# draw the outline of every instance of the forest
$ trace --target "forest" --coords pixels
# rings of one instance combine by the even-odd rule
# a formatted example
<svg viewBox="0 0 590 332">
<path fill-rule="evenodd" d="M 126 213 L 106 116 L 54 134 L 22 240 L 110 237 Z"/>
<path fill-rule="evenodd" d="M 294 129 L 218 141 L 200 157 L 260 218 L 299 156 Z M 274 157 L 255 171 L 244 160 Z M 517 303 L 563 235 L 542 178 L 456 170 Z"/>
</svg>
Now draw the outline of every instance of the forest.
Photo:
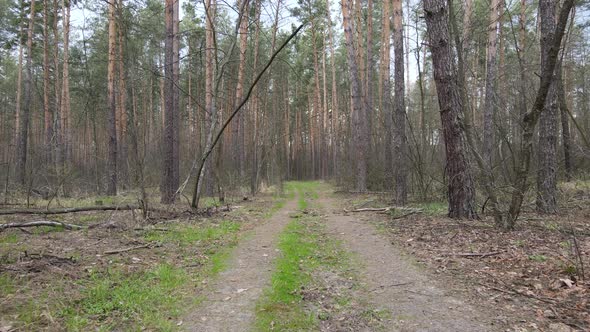
<svg viewBox="0 0 590 332">
<path fill-rule="evenodd" d="M 0 0 L 0 332 L 17 331 L 546 331 L 582 331 L 590 329 L 590 286 L 585 269 L 590 269 L 590 70 L 590 2 L 581 0 L 109 0 Z"/>
</svg>

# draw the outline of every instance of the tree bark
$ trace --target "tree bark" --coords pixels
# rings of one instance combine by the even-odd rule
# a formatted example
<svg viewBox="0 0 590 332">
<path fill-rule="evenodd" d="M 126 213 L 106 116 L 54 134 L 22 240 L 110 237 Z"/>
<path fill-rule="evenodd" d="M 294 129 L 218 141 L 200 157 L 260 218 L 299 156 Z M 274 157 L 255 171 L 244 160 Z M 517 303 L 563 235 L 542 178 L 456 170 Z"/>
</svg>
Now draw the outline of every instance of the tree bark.
<svg viewBox="0 0 590 332">
<path fill-rule="evenodd" d="M 50 89 L 50 79 L 49 56 L 49 32 L 48 9 L 49 4 L 48 0 L 44 0 L 43 5 L 43 59 L 43 72 L 44 76 L 43 93 L 44 123 L 44 127 L 45 133 L 44 138 L 44 142 L 46 165 L 51 165 L 52 159 L 52 148 L 51 144 L 53 136 L 53 115 L 50 106 L 50 101 L 49 97 Z"/>
<path fill-rule="evenodd" d="M 393 144 L 394 166 L 393 166 L 395 182 L 395 197 L 396 203 L 402 205 L 406 204 L 407 198 L 407 153 L 408 155 L 406 132 L 406 112 L 405 108 L 404 55 L 403 28 L 402 22 L 403 14 L 403 7 L 402 0 L 393 0 L 393 40 L 395 61 L 394 84 L 394 121 Z"/>
<path fill-rule="evenodd" d="M 331 124 L 333 128 L 332 133 L 332 152 L 333 174 L 338 177 L 339 171 L 338 159 L 339 145 L 339 138 L 340 128 L 338 99 L 337 88 L 335 56 L 335 50 L 333 32 L 330 9 L 330 1 L 326 0 L 326 16 L 328 24 L 328 29 L 330 48 L 330 54 L 331 76 L 332 84 L 331 97 L 332 103 L 331 108 L 332 112 L 331 119 Z"/>
<path fill-rule="evenodd" d="M 385 186 L 388 189 L 392 189 L 394 181 L 393 172 L 394 172 L 393 147 L 393 117 L 391 99 L 390 55 L 391 51 L 391 24 L 390 1 L 383 1 L 382 17 L 381 60 L 380 76 L 381 87 L 380 100 L 381 102 L 380 107 L 384 118 L 385 134 Z"/>
<path fill-rule="evenodd" d="M 178 111 L 176 101 L 175 90 L 177 89 L 175 64 L 176 60 L 175 43 L 176 8 L 174 0 L 166 0 L 165 11 L 165 24 L 166 28 L 165 51 L 165 64 L 164 68 L 165 74 L 165 89 L 164 93 L 165 97 L 164 133 L 163 148 L 164 153 L 163 166 L 163 175 L 161 193 L 162 193 L 161 202 L 164 204 L 170 204 L 174 202 L 176 191 L 179 184 L 177 175 L 178 160 L 175 154 L 175 145 L 179 143 L 175 137 L 177 134 L 175 125 Z"/>
<path fill-rule="evenodd" d="M 564 153 L 564 165 L 565 175 L 566 181 L 571 181 L 573 177 L 573 168 L 571 152 L 572 142 L 570 131 L 569 120 L 568 112 L 569 113 L 567 102 L 565 95 L 565 91 L 563 82 L 560 78 L 558 95 L 562 129 L 562 141 Z"/>
<path fill-rule="evenodd" d="M 35 0 L 31 0 L 30 7 L 30 11 L 27 38 L 27 50 L 26 67 L 24 83 L 24 101 L 22 109 L 19 116 L 19 123 L 17 144 L 16 155 L 17 153 L 16 177 L 18 183 L 24 186 L 26 179 L 27 152 L 29 124 L 30 118 L 30 111 L 32 100 L 32 49 L 34 32 L 35 10 Z"/>
<path fill-rule="evenodd" d="M 71 161 L 71 127 L 70 100 L 69 73 L 69 40 L 70 18 L 70 1 L 62 0 L 62 7 L 63 17 L 62 21 L 63 33 L 63 54 L 61 104 L 61 133 L 63 148 L 63 163 L 60 167 L 68 168 Z"/>
<path fill-rule="evenodd" d="M 537 182 L 537 198 L 536 203 L 538 212 L 552 214 L 557 212 L 557 149 L 558 101 L 557 90 L 558 84 L 557 80 L 553 78 L 550 85 L 544 109 L 539 118 L 539 134 L 538 157 Z M 546 68 L 548 65 L 549 48 L 554 38 L 556 24 L 555 21 L 555 12 L 556 0 L 540 0 L 539 5 L 539 13 L 541 20 L 541 68 Z"/>
<path fill-rule="evenodd" d="M 127 165 L 128 161 L 128 125 L 127 102 L 127 90 L 125 66 L 125 54 L 124 31 L 123 10 L 123 0 L 119 0 L 117 7 L 117 48 L 118 46 L 117 53 L 118 57 L 117 61 L 118 81 L 117 121 L 118 162 L 119 182 L 124 187 L 128 182 L 128 169 Z"/>
<path fill-rule="evenodd" d="M 242 13 L 243 17 L 239 29 L 239 54 L 238 73 L 234 104 L 234 108 L 240 103 L 243 97 L 243 89 L 245 77 L 248 30 L 248 21 L 246 13 Z M 238 173 L 241 179 L 245 178 L 246 155 L 245 152 L 245 136 L 244 115 L 240 112 L 237 116 L 236 122 L 234 128 L 233 143 L 235 164 L 238 169 Z M 246 5 L 242 6 L 246 12 L 248 8 L 249 0 L 240 0 L 242 1 L 246 1 Z"/>
<path fill-rule="evenodd" d="M 117 38 L 115 17 L 116 1 L 107 5 L 109 17 L 108 26 L 108 64 L 107 73 L 108 95 L 108 100 L 109 110 L 107 116 L 108 142 L 108 150 L 107 173 L 108 177 L 107 188 L 107 195 L 117 195 L 117 125 L 116 121 L 117 115 L 115 87 L 116 44 L 116 38 Z"/>
<path fill-rule="evenodd" d="M 478 218 L 475 212 L 475 190 L 465 144 L 465 140 L 462 121 L 462 109 L 460 92 L 458 84 L 458 77 L 452 47 L 450 42 L 449 23 L 449 9 L 447 0 L 424 0 L 423 4 L 427 26 L 427 33 L 432 56 L 434 75 L 437 90 L 446 154 L 446 173 L 448 184 L 448 196 L 449 208 L 448 216 L 457 219 L 465 218 L 470 219 Z"/>
<path fill-rule="evenodd" d="M 367 128 L 367 135 L 369 144 L 372 148 L 372 140 L 374 128 L 373 119 L 374 115 L 373 92 L 373 63 L 374 65 L 373 56 L 373 0 L 368 0 L 367 5 L 367 26 L 366 49 L 366 70 L 365 93 L 366 95 L 365 100 Z"/>
<path fill-rule="evenodd" d="M 353 113 L 352 114 L 352 136 L 354 148 L 353 154 L 355 157 L 356 183 L 356 191 L 363 192 L 367 190 L 366 181 L 367 168 L 366 163 L 366 146 L 365 142 L 366 128 L 366 115 L 362 100 L 362 95 L 361 82 L 355 52 L 355 46 L 353 38 L 353 28 L 350 15 L 352 8 L 352 0 L 342 0 L 342 7 L 343 23 L 348 59 L 352 98 Z"/>
<path fill-rule="evenodd" d="M 496 96 L 497 56 L 498 22 L 498 7 L 501 0 L 492 0 L 490 6 L 490 10 L 488 26 L 487 54 L 486 63 L 486 78 L 485 91 L 484 108 L 483 131 L 483 143 L 482 154 L 484 161 L 492 165 L 493 158 L 494 136 L 495 138 L 494 122 L 497 106 Z"/>
</svg>

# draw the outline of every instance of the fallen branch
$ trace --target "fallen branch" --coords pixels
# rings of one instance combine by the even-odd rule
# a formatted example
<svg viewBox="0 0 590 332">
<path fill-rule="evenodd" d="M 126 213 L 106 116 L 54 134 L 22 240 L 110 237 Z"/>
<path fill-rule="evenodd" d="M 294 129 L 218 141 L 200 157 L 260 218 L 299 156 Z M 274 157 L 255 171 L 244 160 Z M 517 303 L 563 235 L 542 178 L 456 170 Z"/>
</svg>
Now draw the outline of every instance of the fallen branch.
<svg viewBox="0 0 590 332">
<path fill-rule="evenodd" d="M 392 192 L 376 191 L 353 191 L 341 190 L 337 190 L 339 191 L 334 191 L 334 193 L 339 194 L 341 193 L 346 194 L 358 194 L 377 195 L 388 195 L 392 194 Z"/>
<path fill-rule="evenodd" d="M 497 255 L 502 253 L 499 251 L 493 251 L 495 252 L 477 253 L 451 253 L 444 255 L 446 256 L 450 256 L 469 257 L 474 257 L 483 258 Z"/>
<path fill-rule="evenodd" d="M 9 228 L 20 228 L 35 227 L 44 226 L 59 227 L 63 227 L 70 230 L 75 229 L 82 229 L 83 226 L 54 221 L 42 220 L 40 221 L 34 221 L 22 223 L 10 223 L 0 224 L 0 231 Z"/>
<path fill-rule="evenodd" d="M 121 253 L 135 250 L 140 249 L 147 248 L 151 248 L 152 246 L 156 246 L 152 243 L 150 243 L 146 244 L 137 246 L 120 249 L 106 251 L 102 254 L 107 255 L 109 255 Z"/>
<path fill-rule="evenodd" d="M 83 207 L 67 208 L 46 210 L 38 209 L 16 209 L 0 210 L 0 215 L 21 214 L 42 214 L 46 215 L 57 214 L 63 214 L 80 212 L 95 211 L 132 210 L 139 209 L 139 206 L 125 205 L 123 206 L 93 206 Z"/>
<path fill-rule="evenodd" d="M 417 213 L 422 212 L 422 209 L 416 208 L 403 207 L 391 206 L 392 207 L 376 208 L 361 208 L 352 210 L 348 210 L 344 209 L 344 212 L 348 213 L 351 212 L 388 212 L 394 210 L 406 211 L 414 213 Z"/>
</svg>

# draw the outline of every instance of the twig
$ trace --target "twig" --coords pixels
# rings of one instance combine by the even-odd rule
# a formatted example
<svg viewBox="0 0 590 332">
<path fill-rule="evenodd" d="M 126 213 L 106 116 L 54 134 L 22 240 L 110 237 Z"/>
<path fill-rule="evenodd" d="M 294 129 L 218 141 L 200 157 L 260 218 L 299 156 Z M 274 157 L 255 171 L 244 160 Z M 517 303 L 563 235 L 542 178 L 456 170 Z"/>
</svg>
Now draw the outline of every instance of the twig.
<svg viewBox="0 0 590 332">
<path fill-rule="evenodd" d="M 469 257 L 476 257 L 483 258 L 496 255 L 503 253 L 499 251 L 493 251 L 495 252 L 479 253 L 453 253 L 445 254 L 445 256 L 450 256 Z"/>
<path fill-rule="evenodd" d="M 44 226 L 59 227 L 63 227 L 70 230 L 73 229 L 80 229 L 84 228 L 83 226 L 54 221 L 44 220 L 34 221 L 22 223 L 10 223 L 0 224 L 0 231 L 9 228 L 18 228 L 35 227 Z"/>
<path fill-rule="evenodd" d="M 120 249 L 106 251 L 102 254 L 107 255 L 109 255 L 121 253 L 139 249 L 146 248 L 150 248 L 155 244 L 151 243 L 150 243 L 142 245 Z"/>
</svg>

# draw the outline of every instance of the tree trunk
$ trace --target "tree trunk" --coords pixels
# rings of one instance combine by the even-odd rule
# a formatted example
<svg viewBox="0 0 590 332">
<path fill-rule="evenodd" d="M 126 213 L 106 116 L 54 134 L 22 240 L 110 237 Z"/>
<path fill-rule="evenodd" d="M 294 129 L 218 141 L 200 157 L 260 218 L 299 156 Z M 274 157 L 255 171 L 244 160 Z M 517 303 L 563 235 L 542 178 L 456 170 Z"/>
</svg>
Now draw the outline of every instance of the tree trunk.
<svg viewBox="0 0 590 332">
<path fill-rule="evenodd" d="M 55 155 L 55 165 L 59 176 L 59 173 L 64 163 L 65 153 L 62 131 L 62 113 L 61 100 L 62 96 L 61 91 L 62 85 L 60 84 L 59 65 L 59 47 L 55 46 L 54 49 L 54 94 L 55 104 L 54 108 L 55 112 L 54 117 L 54 126 L 53 130 L 54 134 Z M 58 20 L 54 19 L 52 29 L 53 29 L 54 41 L 55 45 L 59 45 L 59 41 Z M 58 0 L 53 0 L 53 16 L 58 18 Z"/>
<path fill-rule="evenodd" d="M 16 176 L 17 182 L 21 185 L 25 185 L 26 178 L 27 150 L 28 136 L 30 116 L 30 111 L 32 100 L 32 58 L 35 12 L 35 0 L 31 0 L 30 7 L 30 11 L 27 41 L 27 50 L 26 67 L 24 85 L 24 101 L 22 111 L 20 109 L 18 134 L 16 154 L 17 155 Z"/>
<path fill-rule="evenodd" d="M 538 157 L 537 182 L 537 211 L 541 213 L 548 213 L 552 214 L 557 212 L 557 200 L 556 196 L 557 188 L 557 150 L 558 100 L 557 91 L 558 83 L 554 76 L 551 82 L 544 109 L 539 118 L 539 134 Z M 539 14 L 541 18 L 541 68 L 547 67 L 548 57 L 548 50 L 554 38 L 555 29 L 556 25 L 555 20 L 555 8 L 556 4 L 555 0 L 540 0 L 539 7 Z"/>
<path fill-rule="evenodd" d="M 116 46 L 116 41 L 117 35 L 115 23 L 115 18 L 116 2 L 108 4 L 109 23 L 108 24 L 108 64 L 107 73 L 108 95 L 108 101 L 109 108 L 107 120 L 108 138 L 108 151 L 107 172 L 108 176 L 107 191 L 107 195 L 117 195 L 117 125 L 116 121 L 117 115 L 115 85 Z"/>
<path fill-rule="evenodd" d="M 393 188 L 394 179 L 393 174 L 394 170 L 393 149 L 393 117 L 391 99 L 390 55 L 391 51 L 391 22 L 390 1 L 383 2 L 382 19 L 381 54 L 380 83 L 381 81 L 380 90 L 381 111 L 384 117 L 385 141 L 385 186 L 388 190 Z"/>
<path fill-rule="evenodd" d="M 22 85 L 23 63 L 23 50 L 24 28 L 23 29 L 24 21 L 24 12 L 22 0 L 20 1 L 21 9 L 19 31 L 18 56 L 17 75 L 16 98 L 15 105 L 16 103 L 15 112 L 15 129 L 14 134 L 11 140 L 16 153 L 16 146 L 17 148 L 20 132 L 20 118 L 22 110 L 21 108 L 22 94 Z"/>
<path fill-rule="evenodd" d="M 372 140 L 374 128 L 373 119 L 374 115 L 373 92 L 373 53 L 373 0 L 368 0 L 367 5 L 367 26 L 366 49 L 366 68 L 365 95 L 366 108 L 367 134 L 368 140 L 372 152 Z"/>
<path fill-rule="evenodd" d="M 47 166 L 51 165 L 52 159 L 52 148 L 51 143 L 53 136 L 53 115 L 50 106 L 50 99 L 49 95 L 50 91 L 50 79 L 49 56 L 49 32 L 48 9 L 48 0 L 44 0 L 43 5 L 43 59 L 43 71 L 44 75 L 43 94 L 44 122 L 44 131 L 45 133 L 44 138 L 45 158 Z"/>
<path fill-rule="evenodd" d="M 339 171 L 338 159 L 340 126 L 339 117 L 339 110 L 337 88 L 335 57 L 335 50 L 333 34 L 333 30 L 330 11 L 331 10 L 326 10 L 326 16 L 327 16 L 330 50 L 331 77 L 332 83 L 331 98 L 332 102 L 331 109 L 332 109 L 331 122 L 333 128 L 332 135 L 332 142 L 333 146 L 332 151 L 333 174 L 338 177 Z M 330 8 L 330 2 L 327 0 L 326 5 L 328 9 Z"/>
<path fill-rule="evenodd" d="M 166 0 L 165 13 L 166 38 L 165 41 L 165 64 L 164 68 L 165 74 L 165 89 L 164 93 L 165 99 L 164 133 L 163 148 L 164 153 L 163 164 L 163 175 L 161 192 L 162 192 L 161 202 L 164 204 L 170 204 L 174 202 L 175 192 L 178 187 L 178 182 L 175 182 L 175 168 L 178 161 L 174 156 L 175 144 L 179 143 L 175 139 L 175 119 L 178 109 L 175 100 L 176 79 L 175 74 L 175 35 L 175 0 Z"/>
<path fill-rule="evenodd" d="M 125 65 L 125 57 L 124 53 L 125 47 L 124 41 L 123 0 L 119 0 L 117 7 L 118 25 L 117 33 L 118 43 L 118 58 L 117 62 L 118 78 L 118 90 L 117 125 L 118 161 L 119 183 L 124 187 L 128 182 L 128 169 L 127 165 L 128 161 L 128 125 L 127 102 L 127 91 Z"/>
<path fill-rule="evenodd" d="M 473 126 L 473 118 L 471 115 L 468 99 L 468 89 L 469 91 L 467 76 L 467 71 L 465 67 L 465 63 L 469 63 L 468 59 L 470 54 L 469 49 L 471 45 L 472 26 L 473 8 L 473 0 L 465 0 L 465 4 L 463 22 L 462 41 L 462 45 L 457 45 L 458 49 L 458 60 L 461 63 L 458 63 L 459 85 L 461 89 L 461 94 L 464 105 L 464 117 L 466 126 Z M 458 31 L 454 32 L 458 34 Z"/>
<path fill-rule="evenodd" d="M 367 171 L 365 150 L 366 146 L 365 142 L 366 126 L 365 110 L 363 106 L 361 85 L 359 72 L 357 64 L 357 59 L 355 55 L 355 47 L 353 37 L 353 29 L 350 15 L 352 8 L 352 0 L 342 0 L 342 6 L 343 24 L 347 51 L 351 86 L 353 112 L 352 115 L 352 136 L 354 147 L 353 155 L 354 155 L 356 174 L 356 190 L 360 192 L 366 191 L 366 177 Z"/>
<path fill-rule="evenodd" d="M 551 32 L 552 36 L 543 38 L 540 45 L 544 45 L 545 60 L 544 64 L 541 68 L 541 78 L 538 90 L 531 111 L 526 113 L 522 122 L 522 152 L 519 166 L 512 193 L 510 206 L 504 227 L 512 230 L 519 215 L 524 197 L 528 187 L 527 181 L 533 147 L 533 137 L 536 124 L 544 110 L 550 88 L 554 79 L 554 73 L 559 53 L 560 46 L 571 9 L 575 0 L 565 0 L 560 11 L 556 29 Z M 549 33 L 547 30 L 542 33 Z M 540 2 L 544 6 L 547 4 Z"/>
<path fill-rule="evenodd" d="M 61 104 L 61 134 L 63 146 L 63 163 L 60 167 L 68 168 L 71 161 L 71 127 L 70 100 L 69 73 L 69 40 L 70 18 L 70 1 L 62 0 L 62 6 L 63 18 L 62 22 L 63 28 L 63 54 Z"/>
<path fill-rule="evenodd" d="M 488 26 L 488 39 L 486 65 L 486 78 L 485 91 L 483 129 L 483 142 L 482 155 L 484 159 L 490 166 L 492 165 L 494 141 L 495 134 L 494 125 L 494 120 L 496 112 L 496 87 L 497 65 L 497 50 L 498 28 L 498 7 L 500 0 L 491 0 L 490 11 Z"/>
<path fill-rule="evenodd" d="M 564 168 L 566 181 L 571 181 L 573 176 L 573 169 L 571 152 L 572 142 L 570 131 L 569 120 L 569 112 L 565 92 L 565 86 L 561 73 L 561 65 L 557 74 L 558 84 L 558 95 L 560 114 L 562 129 L 562 141 L 564 153 Z"/>
<path fill-rule="evenodd" d="M 403 19 L 403 7 L 402 0 L 393 0 L 393 40 L 395 61 L 394 84 L 394 118 L 393 147 L 394 163 L 393 167 L 395 182 L 395 199 L 397 204 L 402 205 L 406 204 L 407 198 L 407 158 L 408 150 L 407 146 L 406 129 L 405 91 L 404 72 L 404 47 L 402 17 Z"/>
<path fill-rule="evenodd" d="M 234 104 L 234 109 L 242 101 L 245 76 L 248 32 L 248 18 L 247 11 L 249 3 L 249 0 L 240 0 L 247 2 L 243 7 L 240 3 L 239 7 L 244 9 L 243 17 L 240 23 L 239 32 L 239 54 L 238 73 Z M 246 159 L 245 154 L 245 138 L 244 113 L 240 112 L 237 116 L 236 122 L 234 127 L 233 144 L 235 165 L 237 166 L 239 173 L 238 173 L 241 179 L 245 178 Z"/>
<path fill-rule="evenodd" d="M 423 4 L 426 19 L 429 44 L 431 50 L 436 87 L 438 98 L 446 152 L 446 173 L 448 184 L 449 217 L 457 219 L 465 218 L 470 219 L 478 218 L 475 212 L 475 190 L 465 144 L 465 140 L 462 121 L 462 109 L 460 92 L 458 84 L 458 76 L 454 60 L 454 53 L 451 46 L 449 28 L 449 9 L 447 0 L 424 0 Z"/>
</svg>

